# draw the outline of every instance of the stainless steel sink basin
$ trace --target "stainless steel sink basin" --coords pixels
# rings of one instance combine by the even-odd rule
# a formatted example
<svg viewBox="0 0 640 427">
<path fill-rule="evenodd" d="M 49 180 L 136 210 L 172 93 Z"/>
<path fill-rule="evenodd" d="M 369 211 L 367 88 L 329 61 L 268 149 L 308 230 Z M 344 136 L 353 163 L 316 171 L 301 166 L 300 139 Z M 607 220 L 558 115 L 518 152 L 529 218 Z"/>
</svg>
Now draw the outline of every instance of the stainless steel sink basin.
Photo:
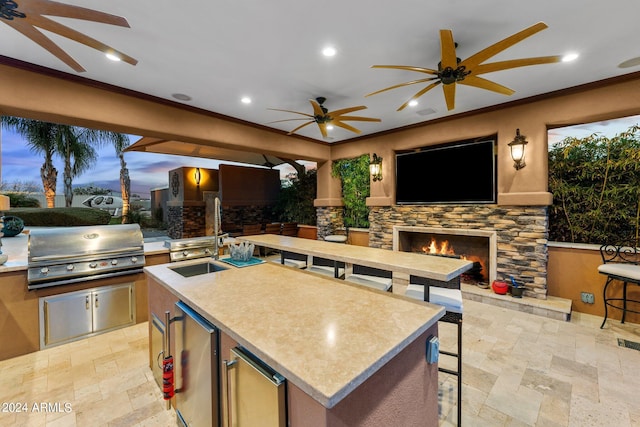
<svg viewBox="0 0 640 427">
<path fill-rule="evenodd" d="M 212 262 L 207 261 L 202 263 L 183 266 L 171 267 L 169 268 L 184 277 L 190 277 L 199 275 L 212 273 L 225 270 L 229 268 Z"/>
</svg>

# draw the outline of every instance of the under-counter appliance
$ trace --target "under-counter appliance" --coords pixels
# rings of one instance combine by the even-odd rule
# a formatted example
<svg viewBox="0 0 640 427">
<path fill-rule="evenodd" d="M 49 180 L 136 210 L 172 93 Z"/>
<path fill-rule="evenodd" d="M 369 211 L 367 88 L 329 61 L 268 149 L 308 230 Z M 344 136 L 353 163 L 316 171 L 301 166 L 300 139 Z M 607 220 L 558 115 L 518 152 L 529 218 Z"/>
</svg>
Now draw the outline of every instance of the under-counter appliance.
<svg viewBox="0 0 640 427">
<path fill-rule="evenodd" d="M 230 350 L 230 359 L 223 362 L 224 370 L 222 377 L 223 411 L 222 410 L 223 427 L 250 427 L 254 426 L 267 427 L 285 427 L 287 423 L 286 402 L 286 385 L 285 378 L 243 347 L 236 347 Z"/>
<path fill-rule="evenodd" d="M 175 353 L 174 357 L 176 412 L 179 423 L 185 427 L 220 426 L 219 407 L 219 376 L 218 369 L 219 365 L 218 350 L 219 337 L 217 328 L 187 305 L 180 301 L 176 305 L 175 318 Z"/>
<path fill-rule="evenodd" d="M 143 235 L 138 224 L 119 224 L 112 225 L 57 227 L 30 230 L 28 241 L 28 264 L 27 277 L 29 290 L 66 284 L 75 283 L 109 277 L 130 275 L 142 272 L 145 263 Z"/>
</svg>

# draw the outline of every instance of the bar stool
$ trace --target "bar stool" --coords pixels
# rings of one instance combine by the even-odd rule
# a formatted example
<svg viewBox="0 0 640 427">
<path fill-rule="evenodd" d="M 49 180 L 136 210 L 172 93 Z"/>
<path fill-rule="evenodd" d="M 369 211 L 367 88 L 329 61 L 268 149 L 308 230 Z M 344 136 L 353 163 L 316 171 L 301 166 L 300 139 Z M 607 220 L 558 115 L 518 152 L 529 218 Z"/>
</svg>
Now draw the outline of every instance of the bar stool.
<svg viewBox="0 0 640 427">
<path fill-rule="evenodd" d="M 628 284 L 636 285 L 640 285 L 640 262 L 638 250 L 635 244 L 629 244 L 617 245 L 605 244 L 600 247 L 600 252 L 603 262 L 598 268 L 599 273 L 607 276 L 603 291 L 603 298 L 605 313 L 603 321 L 600 327 L 602 329 L 606 322 L 608 315 L 608 307 L 612 307 L 623 311 L 622 312 L 621 324 L 625 322 L 626 312 L 636 313 L 640 313 L 640 309 L 628 309 L 628 303 L 640 304 L 640 300 L 628 299 L 627 294 Z M 622 293 L 621 297 L 614 297 L 607 294 L 608 289 L 613 281 L 619 281 L 623 282 Z"/>
<path fill-rule="evenodd" d="M 439 321 L 457 325 L 457 352 L 440 349 L 439 353 L 444 355 L 453 357 L 457 359 L 457 369 L 455 370 L 444 368 L 439 365 L 437 370 L 457 377 L 457 419 L 458 417 L 457 425 L 461 426 L 462 380 L 462 329 L 463 309 L 462 294 L 460 288 L 460 276 L 448 282 L 443 282 L 426 278 L 411 275 L 405 296 L 411 297 L 439 305 L 444 306 L 445 310 L 445 314 Z"/>
</svg>

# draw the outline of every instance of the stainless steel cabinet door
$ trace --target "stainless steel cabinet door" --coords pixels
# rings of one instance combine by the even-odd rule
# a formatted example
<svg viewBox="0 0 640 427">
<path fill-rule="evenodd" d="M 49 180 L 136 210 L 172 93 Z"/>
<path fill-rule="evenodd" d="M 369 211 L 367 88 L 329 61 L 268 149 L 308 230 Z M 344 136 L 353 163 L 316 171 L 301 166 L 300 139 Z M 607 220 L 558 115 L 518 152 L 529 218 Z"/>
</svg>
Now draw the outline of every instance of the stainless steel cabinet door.
<svg viewBox="0 0 640 427">
<path fill-rule="evenodd" d="M 87 292 L 79 293 L 75 293 L 66 294 L 44 298 L 43 304 L 44 328 L 44 345 L 47 346 L 71 340 L 78 337 L 92 333 L 92 304 L 91 293 Z"/>
<path fill-rule="evenodd" d="M 231 361 L 225 361 L 225 372 L 223 378 L 226 383 L 223 388 L 225 402 L 223 406 L 224 427 L 285 427 L 287 423 L 285 388 L 285 379 L 251 354 L 240 348 L 232 348 L 231 353 Z"/>
<path fill-rule="evenodd" d="M 126 284 L 92 291 L 93 321 L 93 332 L 98 332 L 126 325 L 133 322 L 133 286 Z"/>
</svg>

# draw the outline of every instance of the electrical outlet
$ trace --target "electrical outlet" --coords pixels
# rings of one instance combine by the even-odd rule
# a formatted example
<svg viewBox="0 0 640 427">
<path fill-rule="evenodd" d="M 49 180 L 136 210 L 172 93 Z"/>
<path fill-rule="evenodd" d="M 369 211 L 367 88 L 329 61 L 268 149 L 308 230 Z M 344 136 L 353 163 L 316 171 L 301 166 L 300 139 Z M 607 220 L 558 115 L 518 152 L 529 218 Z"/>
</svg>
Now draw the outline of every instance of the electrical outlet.
<svg viewBox="0 0 640 427">
<path fill-rule="evenodd" d="M 438 337 L 434 336 L 430 336 L 426 343 L 426 357 L 429 364 L 437 363 L 439 356 L 439 341 Z"/>
<path fill-rule="evenodd" d="M 584 303 L 590 304 L 594 304 L 594 295 L 593 293 L 585 292 L 581 292 L 581 301 Z"/>
</svg>

